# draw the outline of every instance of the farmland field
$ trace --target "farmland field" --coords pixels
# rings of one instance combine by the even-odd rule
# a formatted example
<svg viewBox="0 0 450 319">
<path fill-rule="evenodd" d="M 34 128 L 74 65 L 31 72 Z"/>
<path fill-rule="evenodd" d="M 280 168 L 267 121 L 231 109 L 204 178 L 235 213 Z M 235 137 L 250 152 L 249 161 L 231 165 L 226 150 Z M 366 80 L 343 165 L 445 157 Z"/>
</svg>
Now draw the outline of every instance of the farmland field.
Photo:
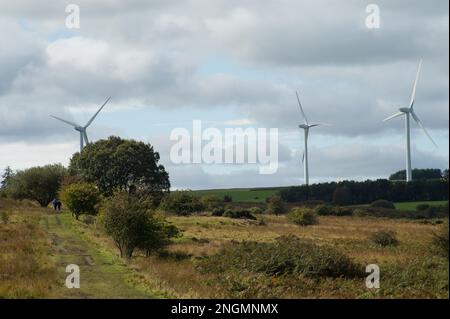
<svg viewBox="0 0 450 319">
<path fill-rule="evenodd" d="M 396 208 L 402 210 L 415 211 L 418 204 L 427 204 L 433 206 L 445 205 L 446 201 L 421 201 L 419 202 L 412 202 L 394 203 L 394 204 Z"/>
<path fill-rule="evenodd" d="M 174 240 L 165 253 L 147 257 L 139 253 L 129 261 L 119 258 L 117 249 L 111 239 L 105 235 L 98 223 L 78 221 L 71 218 L 70 213 L 55 214 L 49 209 L 43 209 L 27 203 L 17 204 L 11 203 L 0 208 L 10 215 L 10 223 L 0 226 L 0 235 L 4 240 L 0 243 L 1 257 L 0 273 L 6 280 L 0 281 L 0 297 L 15 298 L 183 298 L 396 298 L 448 298 L 448 259 L 436 255 L 431 247 L 433 234 L 440 229 L 442 220 L 425 221 L 363 217 L 319 217 L 319 224 L 307 227 L 300 227 L 293 224 L 284 216 L 264 215 L 258 216 L 258 220 L 246 220 L 198 215 L 185 217 L 169 216 L 168 220 L 182 230 L 182 236 Z M 293 235 L 321 246 L 333 247 L 360 265 L 378 264 L 382 274 L 381 289 L 367 290 L 363 278 L 340 278 L 297 276 L 274 276 L 247 270 L 205 273 L 198 271 L 197 264 L 206 258 L 214 255 L 227 244 L 251 240 L 260 243 L 273 243 L 279 236 Z M 68 290 L 64 286 L 65 266 L 70 263 L 80 264 L 81 273 L 81 289 Z M 380 230 L 394 231 L 400 244 L 390 247 L 379 247 L 369 240 L 370 234 Z"/>
</svg>

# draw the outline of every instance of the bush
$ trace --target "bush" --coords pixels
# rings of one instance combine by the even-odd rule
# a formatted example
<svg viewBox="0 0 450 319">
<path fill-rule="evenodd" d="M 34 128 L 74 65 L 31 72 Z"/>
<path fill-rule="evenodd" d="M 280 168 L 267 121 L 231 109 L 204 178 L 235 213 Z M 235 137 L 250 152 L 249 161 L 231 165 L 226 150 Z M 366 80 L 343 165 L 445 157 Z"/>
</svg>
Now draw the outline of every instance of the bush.
<svg viewBox="0 0 450 319">
<path fill-rule="evenodd" d="M 230 272 L 236 272 L 241 273 L 244 271 L 255 273 L 261 273 L 273 276 L 296 276 L 303 275 L 311 277 L 330 277 L 334 278 L 343 277 L 361 277 L 365 276 L 364 270 L 362 266 L 353 262 L 353 261 L 339 251 L 332 247 L 323 245 L 319 246 L 308 240 L 302 240 L 294 236 L 284 236 L 271 243 L 255 242 L 232 242 L 223 246 L 215 255 L 203 258 L 197 262 L 196 267 L 200 272 L 211 273 L 221 276 Z"/>
<path fill-rule="evenodd" d="M 392 231 L 386 230 L 382 230 L 374 233 L 370 236 L 370 240 L 374 243 L 380 246 L 384 247 L 388 246 L 397 245 L 398 241 L 396 237 L 396 233 Z"/>
<path fill-rule="evenodd" d="M 371 203 L 370 207 L 379 208 L 394 209 L 396 208 L 394 204 L 391 202 L 386 200 L 380 199 L 381 200 L 377 200 Z"/>
<path fill-rule="evenodd" d="M 261 208 L 257 207 L 251 207 L 249 210 L 249 212 L 253 215 L 258 215 L 263 214 L 263 210 Z"/>
<path fill-rule="evenodd" d="M 358 217 L 364 217 L 368 216 L 368 214 L 364 209 L 358 208 L 353 211 L 353 216 Z"/>
<path fill-rule="evenodd" d="M 191 192 L 181 191 L 177 191 L 169 194 L 165 196 L 161 202 L 160 209 L 164 211 L 169 213 L 173 213 L 178 215 L 185 216 L 203 211 L 204 207 L 197 196 L 196 196 Z"/>
<path fill-rule="evenodd" d="M 219 208 L 214 208 L 211 213 L 211 216 L 222 217 L 225 211 L 225 209 L 221 207 Z"/>
<path fill-rule="evenodd" d="M 207 210 L 207 211 L 211 211 L 214 209 L 219 207 L 223 205 L 223 201 L 218 197 L 214 195 L 205 195 L 207 196 L 202 196 L 200 199 L 200 203 L 202 204 L 203 208 Z"/>
<path fill-rule="evenodd" d="M 1 213 L 0 211 L 0 218 L 3 224 L 6 224 L 4 225 L 8 224 L 9 220 L 9 216 L 7 212 L 2 211 Z"/>
<path fill-rule="evenodd" d="M 268 199 L 268 204 L 267 213 L 277 215 L 285 213 L 285 207 L 283 202 L 280 196 L 272 196 L 272 197 Z"/>
<path fill-rule="evenodd" d="M 302 226 L 305 226 L 317 224 L 318 220 L 317 219 L 317 215 L 313 210 L 306 208 L 293 208 L 288 215 L 288 219 L 295 224 Z"/>
<path fill-rule="evenodd" d="M 119 249 L 121 257 L 131 258 L 134 251 L 137 248 L 143 249 L 147 255 L 162 248 L 168 244 L 171 238 L 179 235 L 178 229 L 174 226 L 167 223 L 162 216 L 157 216 L 151 209 L 151 203 L 142 198 L 130 194 L 126 192 L 116 192 L 108 201 L 106 205 L 105 214 L 103 218 L 104 226 L 107 234 L 110 235 Z"/>
<path fill-rule="evenodd" d="M 419 204 L 416 206 L 416 210 L 419 211 L 425 211 L 429 209 L 430 207 L 430 205 L 428 204 Z"/>
<path fill-rule="evenodd" d="M 47 207 L 50 202 L 56 197 L 61 184 L 62 179 L 66 175 L 67 171 L 63 166 L 58 164 L 59 165 L 49 165 L 41 167 L 34 167 L 23 171 L 19 171 L 10 177 L 8 181 L 7 192 L 10 196 L 16 199 L 30 199 L 35 200 L 43 207 Z"/>
<path fill-rule="evenodd" d="M 227 195 L 225 195 L 223 199 L 224 202 L 229 203 L 233 202 L 233 200 L 231 196 Z"/>
<path fill-rule="evenodd" d="M 432 242 L 435 252 L 439 255 L 448 259 L 449 257 L 449 226 L 448 221 L 445 223 L 443 223 L 439 231 L 433 234 L 433 238 Z"/>
<path fill-rule="evenodd" d="M 79 219 L 79 216 L 83 214 L 92 215 L 96 215 L 98 212 L 98 205 L 101 199 L 99 191 L 95 184 L 87 183 L 76 183 L 66 186 L 61 192 L 61 198 L 72 214 L 77 219 Z"/>
<path fill-rule="evenodd" d="M 223 213 L 223 217 L 225 217 L 237 219 L 247 219 L 256 220 L 257 218 L 251 214 L 248 210 L 238 209 L 236 210 L 228 209 Z"/>
<path fill-rule="evenodd" d="M 352 209 L 344 207 L 340 207 L 328 205 L 319 205 L 313 210 L 320 216 L 351 216 L 353 213 Z"/>
</svg>

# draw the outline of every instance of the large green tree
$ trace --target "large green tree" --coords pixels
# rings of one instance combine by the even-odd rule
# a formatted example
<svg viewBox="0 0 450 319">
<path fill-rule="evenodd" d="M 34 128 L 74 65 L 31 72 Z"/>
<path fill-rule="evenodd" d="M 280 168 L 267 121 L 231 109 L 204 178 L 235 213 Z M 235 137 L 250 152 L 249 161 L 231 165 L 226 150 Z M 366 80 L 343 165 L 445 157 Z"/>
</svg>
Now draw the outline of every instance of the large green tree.
<svg viewBox="0 0 450 319">
<path fill-rule="evenodd" d="M 158 152 L 155 152 L 151 145 L 133 140 L 127 140 L 113 136 L 105 140 L 101 140 L 85 147 L 81 153 L 76 153 L 71 160 L 69 170 L 72 174 L 78 175 L 85 182 L 95 183 L 99 189 L 104 195 L 108 196 L 112 195 L 115 190 L 122 190 L 130 193 L 136 191 L 152 193 L 159 193 L 169 190 L 170 187 L 169 176 L 164 167 L 159 164 L 160 157 Z"/>
<path fill-rule="evenodd" d="M 442 177 L 442 173 L 440 169 L 414 169 L 413 168 L 412 173 L 413 180 L 424 180 L 439 179 Z M 406 172 L 405 170 L 401 170 L 391 175 L 390 175 L 389 179 L 394 181 L 398 180 L 402 181 L 406 179 Z"/>
<path fill-rule="evenodd" d="M 48 165 L 40 167 L 35 167 L 20 171 L 11 176 L 8 181 L 7 190 L 8 194 L 13 197 L 19 199 L 29 199 L 36 200 L 42 207 L 46 207 L 57 195 L 62 180 L 67 173 L 67 171 L 65 167 L 59 164 L 55 164 L 53 165 Z"/>
</svg>

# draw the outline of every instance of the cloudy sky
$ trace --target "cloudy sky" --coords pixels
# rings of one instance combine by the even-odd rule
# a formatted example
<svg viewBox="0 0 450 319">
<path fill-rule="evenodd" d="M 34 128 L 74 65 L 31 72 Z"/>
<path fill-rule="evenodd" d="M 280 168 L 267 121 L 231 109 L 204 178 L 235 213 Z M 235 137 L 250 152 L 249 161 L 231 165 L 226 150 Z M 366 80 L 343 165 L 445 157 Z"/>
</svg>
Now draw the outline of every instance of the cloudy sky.
<svg viewBox="0 0 450 319">
<path fill-rule="evenodd" d="M 447 168 L 449 164 L 449 40 L 448 0 L 392 0 L 314 0 L 189 0 L 165 1 L 76 0 L 66 1 L 0 0 L 0 167 L 19 169 L 51 163 L 67 163 L 79 146 L 77 131 L 48 117 L 53 114 L 81 123 L 86 122 L 109 95 L 112 100 L 88 131 L 91 141 L 115 135 L 150 142 L 161 155 L 174 187 L 191 189 L 294 185 L 304 182 L 301 162 L 303 133 L 297 128 L 301 118 L 294 91 L 299 90 L 305 110 L 312 121 L 333 124 L 313 129 L 310 138 L 310 173 L 312 182 L 333 180 L 379 178 L 404 168 L 404 124 L 401 118 L 383 124 L 384 118 L 396 112 L 399 107 L 408 105 L 419 59 L 425 59 L 417 91 L 416 111 L 439 147 L 435 148 L 414 122 L 412 129 L 413 168 Z M 259 175 L 257 165 L 174 165 L 168 156 L 174 143 L 168 138 L 174 128 L 192 129 L 192 120 L 201 120 L 204 127 L 224 128 L 279 128 L 279 169 L 275 175 Z M 78 4 L 81 13 L 80 29 L 66 28 L 66 6 L 71 3 Z M 369 29 L 366 25 L 368 3 L 376 3 L 380 10 L 380 29 Z"/>
</svg>

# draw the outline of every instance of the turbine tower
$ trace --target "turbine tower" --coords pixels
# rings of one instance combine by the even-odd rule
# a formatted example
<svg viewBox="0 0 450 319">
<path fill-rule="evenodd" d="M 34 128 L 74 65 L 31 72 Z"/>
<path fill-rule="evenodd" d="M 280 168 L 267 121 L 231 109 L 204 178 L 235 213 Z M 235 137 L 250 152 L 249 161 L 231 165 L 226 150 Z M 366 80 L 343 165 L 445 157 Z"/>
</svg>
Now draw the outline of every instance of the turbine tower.
<svg viewBox="0 0 450 319">
<path fill-rule="evenodd" d="M 300 128 L 304 130 L 304 150 L 302 162 L 303 162 L 304 168 L 305 184 L 309 186 L 309 172 L 308 151 L 308 143 L 309 131 L 311 128 L 319 126 L 325 124 L 310 124 L 301 104 L 298 92 L 296 92 L 297 99 L 300 109 L 302 115 L 304 120 L 304 123 L 299 125 L 299 129 Z"/>
<path fill-rule="evenodd" d="M 424 126 L 419 118 L 416 114 L 414 109 L 416 90 L 419 77 L 422 65 L 422 60 L 421 58 L 413 87 L 413 89 L 409 107 L 399 108 L 399 112 L 383 120 L 387 121 L 400 116 L 405 116 L 405 122 L 406 144 L 406 181 L 408 182 L 412 181 L 411 153 L 410 142 L 410 115 L 414 120 L 424 132 L 433 144 L 437 147 L 437 145 L 432 138 Z"/>
<path fill-rule="evenodd" d="M 111 97 L 109 97 L 105 102 L 89 121 L 87 123 L 84 127 L 76 123 L 68 121 L 58 117 L 51 115 L 51 117 L 67 124 L 71 126 L 77 131 L 80 133 L 80 152 L 82 151 L 85 145 L 89 144 L 88 136 L 87 135 L 86 131 L 89 126 L 90 126 L 97 116 L 109 101 Z"/>
</svg>

